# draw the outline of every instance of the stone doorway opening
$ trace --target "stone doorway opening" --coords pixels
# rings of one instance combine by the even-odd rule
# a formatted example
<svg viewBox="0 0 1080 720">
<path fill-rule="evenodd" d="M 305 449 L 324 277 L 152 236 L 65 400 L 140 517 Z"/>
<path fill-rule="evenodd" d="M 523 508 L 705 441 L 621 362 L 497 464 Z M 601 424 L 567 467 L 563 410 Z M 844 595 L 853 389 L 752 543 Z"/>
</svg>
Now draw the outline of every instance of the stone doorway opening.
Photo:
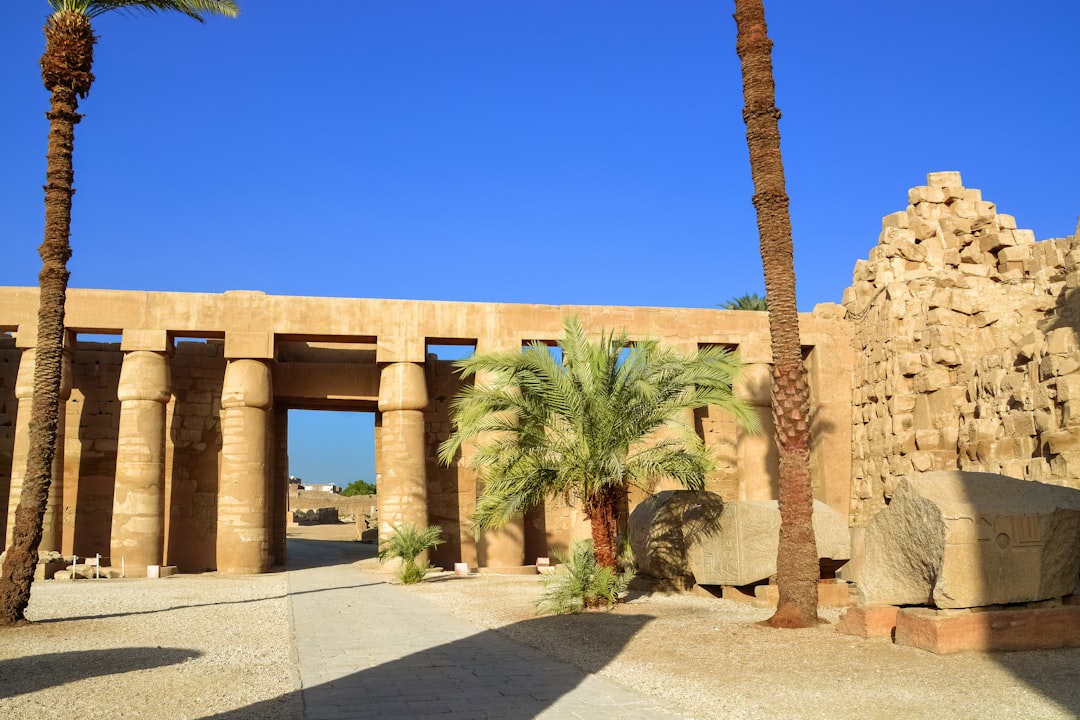
<svg viewBox="0 0 1080 720">
<path fill-rule="evenodd" d="M 364 531 L 375 526 L 377 500 L 374 494 L 346 495 L 342 494 L 352 483 L 376 487 L 375 433 L 376 411 L 357 402 L 356 407 L 315 408 L 290 406 L 286 411 L 287 428 L 282 452 L 288 480 L 287 545 L 287 566 L 292 569 L 350 561 L 375 555 L 374 533 Z"/>
</svg>

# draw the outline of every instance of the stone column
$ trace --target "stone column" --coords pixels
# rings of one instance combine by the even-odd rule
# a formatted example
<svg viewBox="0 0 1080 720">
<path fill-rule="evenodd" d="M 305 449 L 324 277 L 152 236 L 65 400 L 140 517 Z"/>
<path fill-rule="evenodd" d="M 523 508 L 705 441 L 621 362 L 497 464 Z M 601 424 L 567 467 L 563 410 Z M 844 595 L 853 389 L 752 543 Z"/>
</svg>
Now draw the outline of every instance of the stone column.
<svg viewBox="0 0 1080 720">
<path fill-rule="evenodd" d="M 4 540 L 4 547 L 1 552 L 11 544 L 16 510 L 21 498 L 29 448 L 29 426 L 32 409 L 33 381 L 36 353 L 36 338 L 32 337 L 36 332 L 20 329 L 17 346 L 23 349 L 15 386 L 15 394 L 18 404 L 13 449 Z M 66 401 L 70 396 L 72 386 L 71 357 L 65 348 L 63 359 L 56 440 L 46 512 L 43 518 L 43 534 L 38 551 L 60 551 L 62 547 L 63 509 L 64 438 L 66 430 Z"/>
<path fill-rule="evenodd" d="M 170 371 L 167 352 L 139 349 L 125 351 L 117 393 L 121 404 L 118 433 L 114 498 L 110 547 L 111 563 L 115 568 L 123 565 L 128 577 L 146 577 L 148 565 L 160 565 L 163 559 L 165 520 L 165 470 L 166 406 L 171 397 Z"/>
<path fill-rule="evenodd" d="M 424 410 L 429 402 L 423 366 L 419 363 L 407 362 L 395 362 L 385 366 L 381 372 L 378 405 L 381 415 L 378 497 L 379 535 L 384 539 L 393 533 L 394 526 L 409 521 L 422 530 L 428 524 Z"/>
<path fill-rule="evenodd" d="M 267 572 L 271 566 L 271 553 L 270 482 L 273 417 L 273 399 L 271 370 L 268 360 L 232 359 L 227 364 L 221 400 L 222 410 L 221 420 L 222 444 L 218 499 L 217 552 L 217 570 L 224 573 L 246 574 Z"/>
</svg>

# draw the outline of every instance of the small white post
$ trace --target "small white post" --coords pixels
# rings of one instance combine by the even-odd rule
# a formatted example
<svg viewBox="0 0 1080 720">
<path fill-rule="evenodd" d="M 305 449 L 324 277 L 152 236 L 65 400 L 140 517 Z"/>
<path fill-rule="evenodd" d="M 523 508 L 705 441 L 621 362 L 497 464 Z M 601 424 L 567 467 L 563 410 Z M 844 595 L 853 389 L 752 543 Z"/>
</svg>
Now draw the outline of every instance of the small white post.
<svg viewBox="0 0 1080 720">
<path fill-rule="evenodd" d="M 124 578 L 126 577 L 126 558 L 122 554 L 121 559 L 122 562 L 121 567 L 121 577 Z"/>
<path fill-rule="evenodd" d="M 100 580 L 100 563 L 101 557 L 100 553 L 96 553 L 96 557 L 95 578 Z"/>
</svg>

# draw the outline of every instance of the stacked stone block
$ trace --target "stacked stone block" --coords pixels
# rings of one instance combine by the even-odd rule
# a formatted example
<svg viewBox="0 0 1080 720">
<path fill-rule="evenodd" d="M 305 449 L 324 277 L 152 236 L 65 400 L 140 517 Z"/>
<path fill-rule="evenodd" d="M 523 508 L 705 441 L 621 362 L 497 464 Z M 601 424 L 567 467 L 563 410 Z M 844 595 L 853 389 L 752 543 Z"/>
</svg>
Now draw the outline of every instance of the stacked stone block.
<svg viewBox="0 0 1080 720">
<path fill-rule="evenodd" d="M 216 568 L 217 501 L 218 489 L 218 458 L 221 448 L 221 396 L 225 372 L 224 343 L 218 339 L 205 342 L 177 342 L 171 362 L 173 398 L 168 407 L 168 441 L 166 457 L 167 499 L 166 563 L 177 566 L 184 572 L 195 572 Z"/>
<path fill-rule="evenodd" d="M 864 527 L 890 494 L 896 478 L 914 472 L 957 469 L 990 472 L 1080 488 L 1080 397 L 1080 365 L 1074 292 L 1080 281 L 1075 259 L 1077 236 L 1036 242 L 1032 231 L 1017 228 L 1015 219 L 981 198 L 981 191 L 963 187 L 959 172 L 930 173 L 927 185 L 910 189 L 907 210 L 884 217 L 878 245 L 855 266 L 852 286 L 845 291 L 843 304 L 856 327 L 856 362 L 853 370 L 852 523 Z"/>
</svg>

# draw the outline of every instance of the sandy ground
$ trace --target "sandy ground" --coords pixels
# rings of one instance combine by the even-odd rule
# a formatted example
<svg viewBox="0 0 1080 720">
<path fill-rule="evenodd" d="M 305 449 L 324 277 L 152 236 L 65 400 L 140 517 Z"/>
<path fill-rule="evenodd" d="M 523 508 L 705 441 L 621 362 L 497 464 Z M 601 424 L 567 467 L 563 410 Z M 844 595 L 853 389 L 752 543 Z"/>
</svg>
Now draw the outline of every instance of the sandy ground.
<svg viewBox="0 0 1080 720">
<path fill-rule="evenodd" d="M 863 640 L 837 634 L 831 624 L 808 630 L 774 630 L 756 625 L 770 612 L 728 601 L 692 596 L 638 595 L 613 612 L 538 618 L 532 605 L 543 589 L 538 576 L 475 576 L 459 578 L 443 573 L 400 591 L 415 594 L 485 629 L 494 628 L 512 638 L 639 691 L 672 701 L 695 718 L 1080 718 L 1080 650 L 940 656 L 878 640 Z M 30 609 L 33 625 L 0 630 L 0 719 L 169 718 L 294 718 L 294 672 L 285 574 L 251 577 L 183 576 L 161 580 L 56 581 L 36 583 Z M 350 538 L 351 527 L 292 529 L 290 536 Z M 835 623 L 836 612 L 824 616 Z"/>
</svg>

